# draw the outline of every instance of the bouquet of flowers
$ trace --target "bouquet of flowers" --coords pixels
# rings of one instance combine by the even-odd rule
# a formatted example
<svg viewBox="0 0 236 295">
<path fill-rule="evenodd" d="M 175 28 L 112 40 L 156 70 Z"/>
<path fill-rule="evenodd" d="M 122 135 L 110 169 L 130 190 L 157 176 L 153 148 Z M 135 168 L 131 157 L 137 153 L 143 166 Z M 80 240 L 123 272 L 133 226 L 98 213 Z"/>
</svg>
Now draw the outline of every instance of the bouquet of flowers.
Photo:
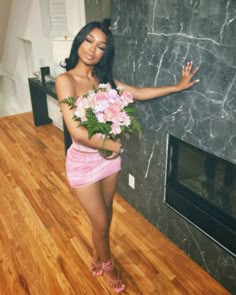
<svg viewBox="0 0 236 295">
<path fill-rule="evenodd" d="M 61 103 L 66 103 L 71 109 L 75 109 L 73 119 L 74 120 L 79 122 L 78 126 L 84 126 L 88 131 L 88 137 L 90 138 L 95 134 L 102 134 L 105 141 L 108 138 L 115 140 L 134 131 L 138 133 L 139 139 L 141 136 L 141 129 L 133 114 L 135 109 L 130 104 L 134 103 L 132 94 L 121 87 L 117 87 L 117 89 L 111 88 L 110 84 L 99 84 L 98 88 L 94 88 L 84 95 L 79 97 L 75 100 L 73 97 L 69 97 L 61 101 Z M 104 156 L 109 156 L 113 152 L 102 149 L 99 150 L 103 152 Z"/>
</svg>

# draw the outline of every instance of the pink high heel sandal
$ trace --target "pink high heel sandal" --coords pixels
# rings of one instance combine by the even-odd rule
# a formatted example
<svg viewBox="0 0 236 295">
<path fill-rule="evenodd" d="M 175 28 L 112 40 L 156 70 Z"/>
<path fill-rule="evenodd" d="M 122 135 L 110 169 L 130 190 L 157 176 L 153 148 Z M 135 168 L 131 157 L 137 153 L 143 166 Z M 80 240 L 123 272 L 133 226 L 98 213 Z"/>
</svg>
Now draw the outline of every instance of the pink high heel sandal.
<svg viewBox="0 0 236 295">
<path fill-rule="evenodd" d="M 123 291 L 125 289 L 125 285 L 120 278 L 120 274 L 118 272 L 118 278 L 116 279 L 112 279 L 108 278 L 108 282 L 115 292 L 119 293 Z M 103 267 L 104 271 L 110 271 L 114 269 L 114 264 L 113 260 L 109 260 L 108 262 L 103 262 Z"/>
<path fill-rule="evenodd" d="M 99 263 L 96 263 L 93 261 L 91 266 L 92 274 L 93 277 L 101 276 L 103 273 L 103 265 L 102 261 L 98 262 Z"/>
</svg>

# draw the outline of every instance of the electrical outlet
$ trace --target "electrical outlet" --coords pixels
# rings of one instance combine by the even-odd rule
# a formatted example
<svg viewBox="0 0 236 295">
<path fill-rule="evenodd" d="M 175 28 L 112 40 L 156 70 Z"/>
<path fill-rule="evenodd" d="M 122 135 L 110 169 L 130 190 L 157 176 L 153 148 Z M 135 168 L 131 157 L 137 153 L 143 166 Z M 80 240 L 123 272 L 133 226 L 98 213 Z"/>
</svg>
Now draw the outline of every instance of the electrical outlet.
<svg viewBox="0 0 236 295">
<path fill-rule="evenodd" d="M 129 175 L 129 186 L 134 189 L 135 189 L 135 180 L 134 175 L 133 177 L 130 173 Z"/>
</svg>

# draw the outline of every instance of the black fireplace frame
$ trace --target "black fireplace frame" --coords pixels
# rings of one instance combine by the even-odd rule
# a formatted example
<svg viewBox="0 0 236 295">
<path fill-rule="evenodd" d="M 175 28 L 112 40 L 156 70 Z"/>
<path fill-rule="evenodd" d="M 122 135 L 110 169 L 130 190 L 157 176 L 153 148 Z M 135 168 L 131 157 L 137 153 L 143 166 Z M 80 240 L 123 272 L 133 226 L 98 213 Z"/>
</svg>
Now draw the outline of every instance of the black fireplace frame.
<svg viewBox="0 0 236 295">
<path fill-rule="evenodd" d="M 200 150 L 200 149 L 181 140 L 169 134 L 167 140 L 167 159 L 166 182 L 164 200 L 164 204 L 181 216 L 201 231 L 235 257 L 236 257 L 236 226 L 235 219 L 218 208 L 200 197 L 194 192 L 183 185 L 176 180 L 178 171 L 177 164 L 178 160 L 180 143 L 192 148 Z"/>
</svg>

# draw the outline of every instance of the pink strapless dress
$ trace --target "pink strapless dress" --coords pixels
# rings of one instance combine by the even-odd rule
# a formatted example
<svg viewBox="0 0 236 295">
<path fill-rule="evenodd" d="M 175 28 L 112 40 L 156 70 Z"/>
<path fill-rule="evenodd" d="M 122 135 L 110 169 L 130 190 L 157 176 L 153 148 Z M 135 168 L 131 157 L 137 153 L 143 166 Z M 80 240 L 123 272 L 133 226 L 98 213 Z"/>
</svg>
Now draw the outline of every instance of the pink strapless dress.
<svg viewBox="0 0 236 295">
<path fill-rule="evenodd" d="M 98 181 L 121 170 L 121 158 L 120 156 L 114 159 L 110 160 L 105 159 L 99 154 L 97 149 L 84 146 L 80 144 L 73 142 L 69 149 L 67 150 L 66 161 L 66 171 L 68 180 L 70 185 L 75 188 L 81 186 L 90 184 Z"/>
</svg>

